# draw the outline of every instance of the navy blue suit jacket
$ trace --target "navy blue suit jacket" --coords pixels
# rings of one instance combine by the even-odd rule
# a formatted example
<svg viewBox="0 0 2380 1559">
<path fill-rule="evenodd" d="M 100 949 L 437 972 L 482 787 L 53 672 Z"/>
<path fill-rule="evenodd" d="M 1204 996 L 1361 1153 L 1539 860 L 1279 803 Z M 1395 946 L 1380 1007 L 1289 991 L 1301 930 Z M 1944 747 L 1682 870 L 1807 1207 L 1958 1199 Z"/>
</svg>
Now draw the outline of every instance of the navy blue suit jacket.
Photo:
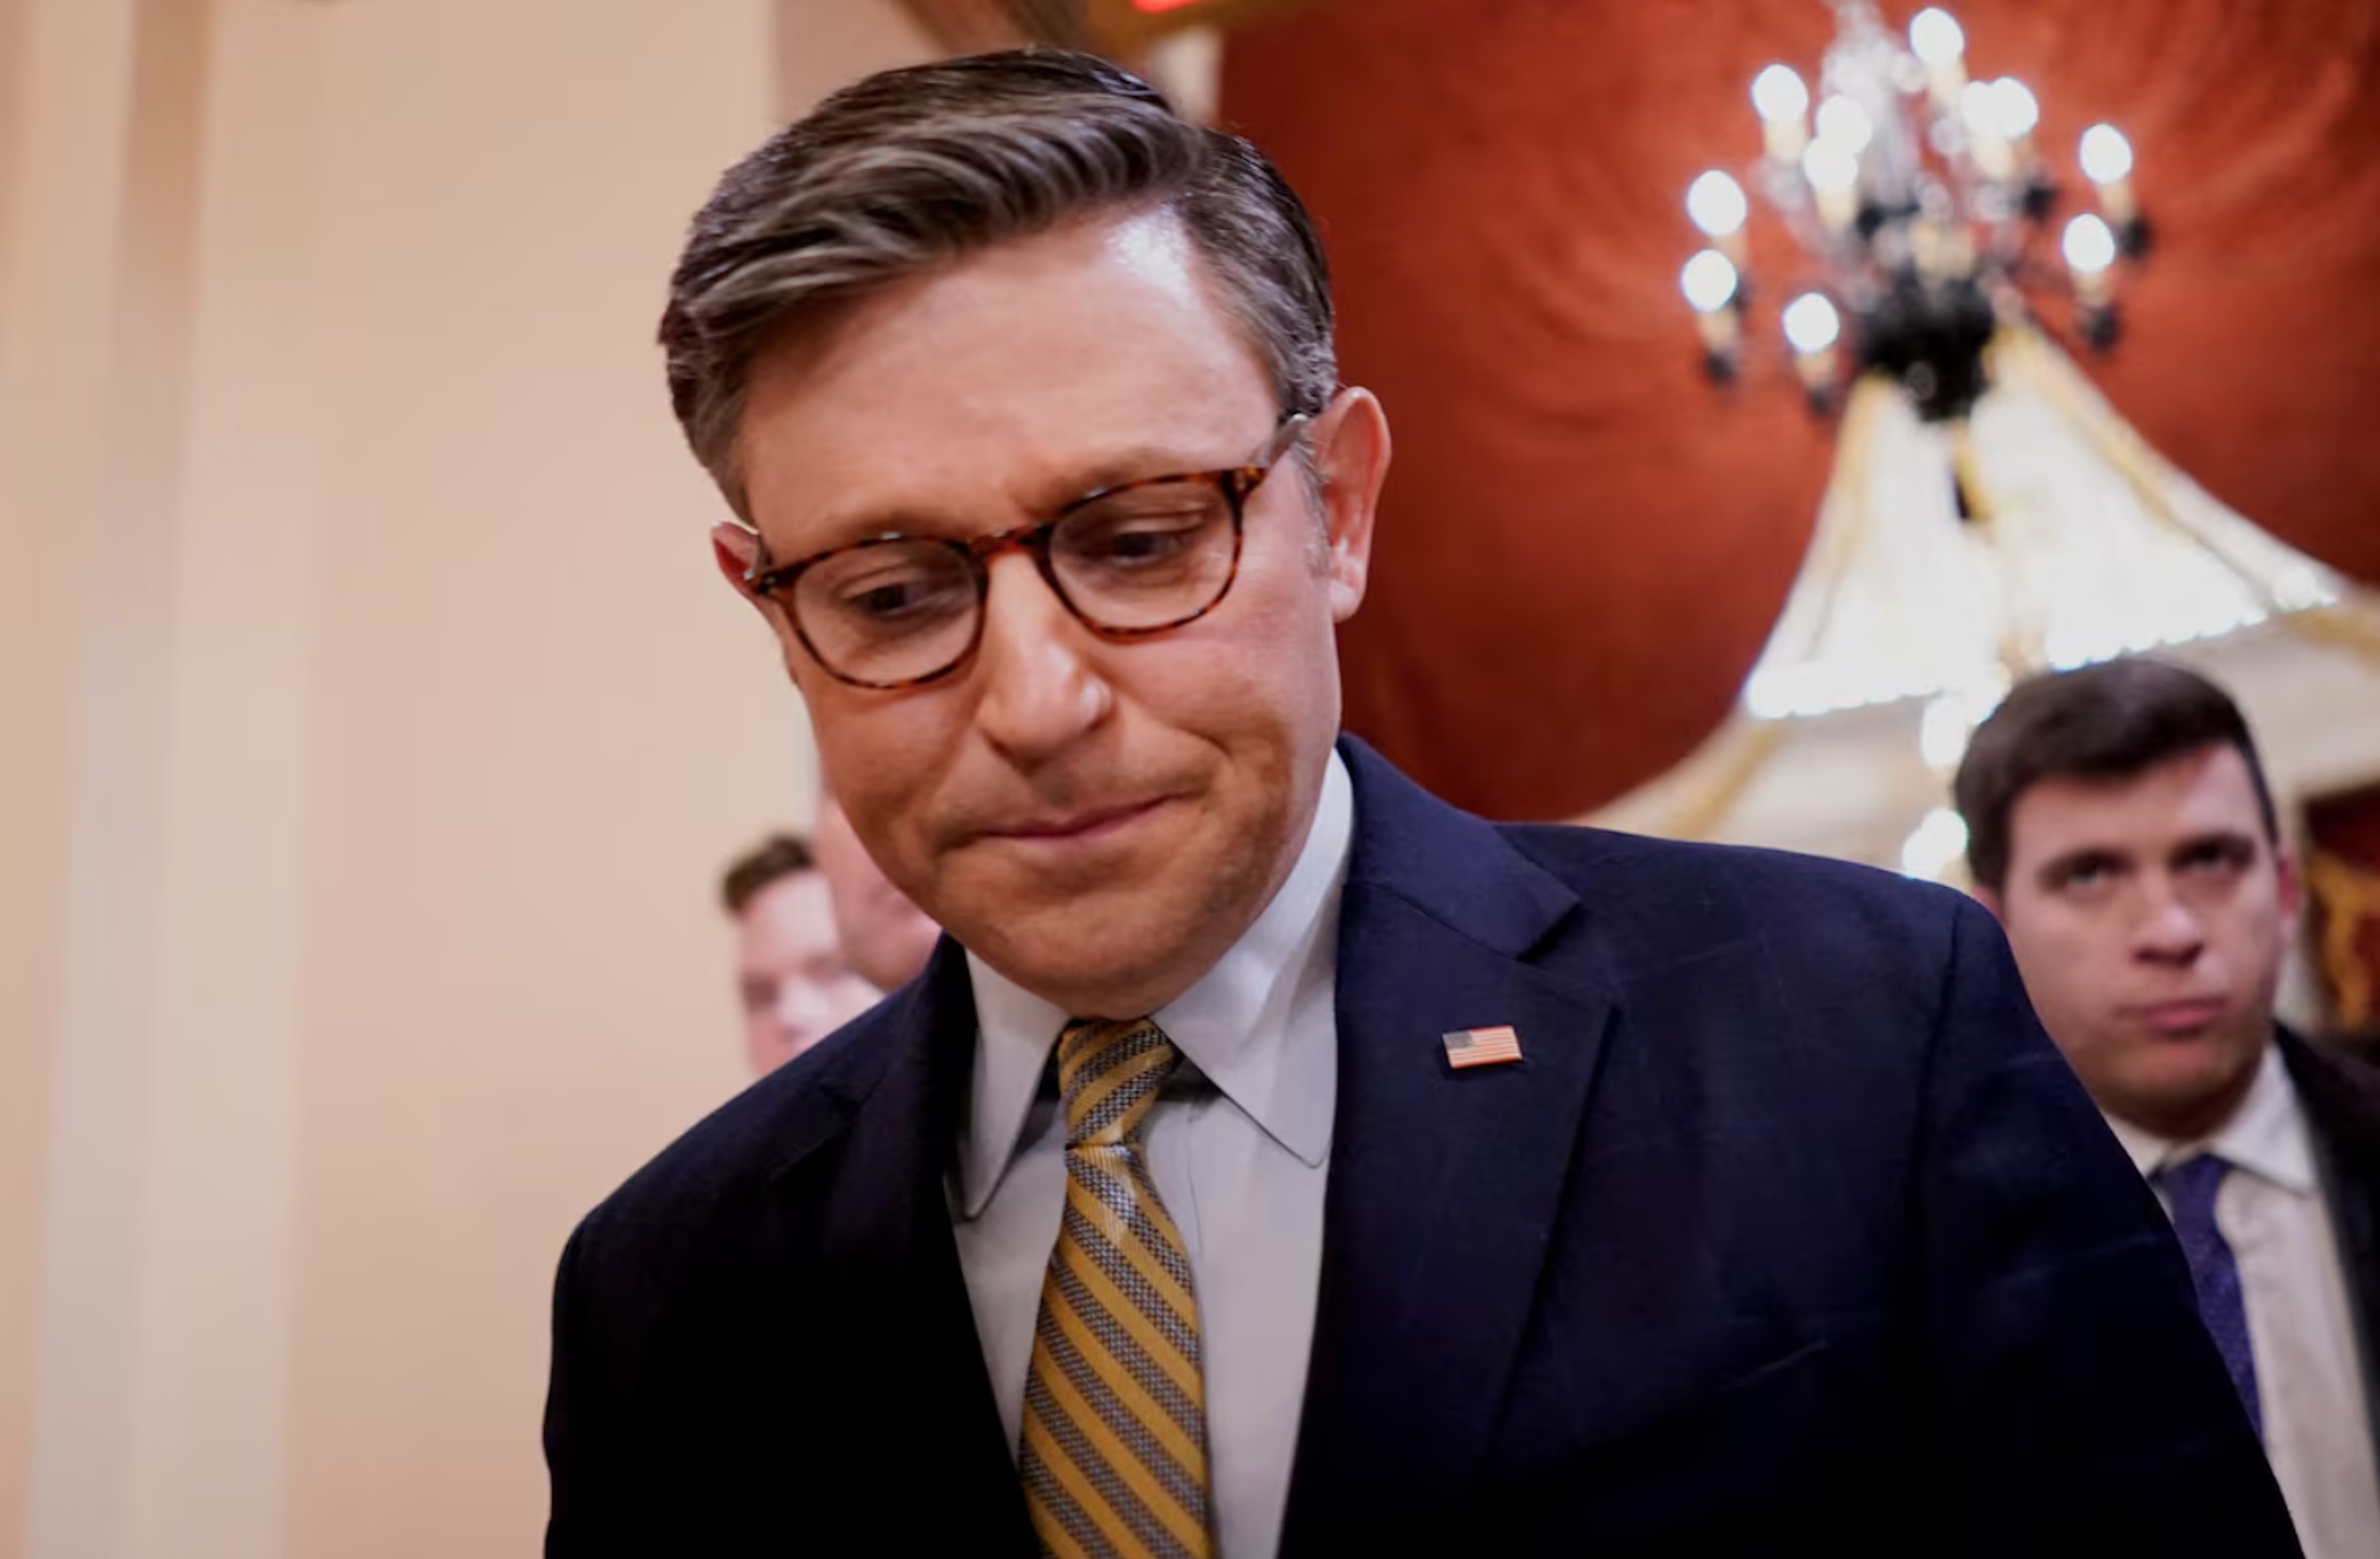
<svg viewBox="0 0 2380 1559">
<path fill-rule="evenodd" d="M 2200 1322 L 2163 1216 L 2034 1019 L 1994 923 L 1962 897 L 1835 863 L 1565 828 L 1492 825 L 1430 798 L 1356 742 L 1345 742 L 1357 811 L 1338 961 L 1339 1087 L 1317 1316 L 1282 1552 L 2092 1554 L 2260 1556 L 2297 1551 L 2274 1484 Z M 1034 1547 L 956 1256 L 944 1186 L 976 1033 L 964 960 L 947 940 L 923 979 L 695 1127 L 584 1220 L 561 1262 L 546 1436 L 554 1490 L 549 1556 L 1032 1552 Z M 1519 1030 L 1523 1062 L 1453 1072 L 1439 1041 L 1444 1031 L 1507 1023 Z"/>
</svg>

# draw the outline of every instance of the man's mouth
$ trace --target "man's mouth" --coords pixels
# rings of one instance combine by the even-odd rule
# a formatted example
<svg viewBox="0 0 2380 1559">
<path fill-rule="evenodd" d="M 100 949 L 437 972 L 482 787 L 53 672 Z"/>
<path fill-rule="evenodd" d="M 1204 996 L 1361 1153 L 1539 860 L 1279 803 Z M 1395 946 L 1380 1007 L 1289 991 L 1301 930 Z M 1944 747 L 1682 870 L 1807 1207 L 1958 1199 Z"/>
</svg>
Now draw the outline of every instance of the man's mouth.
<svg viewBox="0 0 2380 1559">
<path fill-rule="evenodd" d="M 1041 815 L 1007 821 L 984 831 L 986 837 L 1041 845 L 1059 845 L 1095 842 L 1121 832 L 1152 813 L 1164 803 L 1159 799 Z"/>
<path fill-rule="evenodd" d="M 2127 1015 L 2144 1027 L 2160 1035 L 2181 1036 L 2194 1035 L 2223 1018 L 2227 1004 L 2219 997 L 2205 996 L 2174 999 L 2135 1005 L 2127 1009 Z"/>
</svg>

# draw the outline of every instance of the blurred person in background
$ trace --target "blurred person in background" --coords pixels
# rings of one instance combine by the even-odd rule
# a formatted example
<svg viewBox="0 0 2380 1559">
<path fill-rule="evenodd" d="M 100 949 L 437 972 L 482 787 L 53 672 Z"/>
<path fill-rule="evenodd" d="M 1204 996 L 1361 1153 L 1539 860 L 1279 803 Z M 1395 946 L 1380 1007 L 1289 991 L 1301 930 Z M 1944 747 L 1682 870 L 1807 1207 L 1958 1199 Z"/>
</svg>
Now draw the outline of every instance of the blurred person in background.
<svg viewBox="0 0 2380 1559">
<path fill-rule="evenodd" d="M 1378 400 L 1338 381 L 1326 259 L 1307 210 L 1253 145 L 1178 119 L 1148 86 L 1092 56 L 1028 50 L 889 71 L 839 92 L 729 172 L 694 224 L 662 328 L 676 411 L 738 520 L 712 532 L 721 571 L 771 628 L 851 824 L 890 878 L 949 931 L 924 974 L 807 1063 L 770 1077 L 694 1128 L 581 1223 L 558 1269 L 549 1405 L 550 1559 L 790 1553 L 1121 1554 L 2293 1554 L 2286 1516 L 2156 1209 L 2029 1011 L 2000 931 L 1968 899 L 1838 863 L 1479 820 L 1432 797 L 1341 731 L 1335 629 L 1362 604 L 1391 443 Z"/>
<path fill-rule="evenodd" d="M 755 1073 L 764 1074 L 799 1055 L 877 1002 L 880 992 L 851 966 L 841 948 L 828 882 L 809 843 L 789 833 L 770 836 L 732 865 L 721 881 L 721 902 L 737 926 L 737 965 L 748 1060 Z"/>
<path fill-rule="evenodd" d="M 827 881 L 841 948 L 846 961 L 879 991 L 891 992 L 922 973 L 940 934 L 940 927 L 886 878 L 853 830 L 830 790 L 823 788 L 812 840 L 819 867 Z"/>
<path fill-rule="evenodd" d="M 2172 1218 L 2191 1266 L 2204 1318 L 2260 1433 L 2308 1554 L 2316 1559 L 2380 1556 L 2370 1364 L 2380 1318 L 2380 1069 L 2307 1041 L 2276 1021 L 2273 1003 L 2300 910 L 2300 882 L 2249 727 L 2234 702 L 2205 678 L 2170 662 L 2133 658 L 2020 683 L 1976 733 L 1955 783 L 1977 895 L 2001 919 L 2039 1013 Z"/>
</svg>

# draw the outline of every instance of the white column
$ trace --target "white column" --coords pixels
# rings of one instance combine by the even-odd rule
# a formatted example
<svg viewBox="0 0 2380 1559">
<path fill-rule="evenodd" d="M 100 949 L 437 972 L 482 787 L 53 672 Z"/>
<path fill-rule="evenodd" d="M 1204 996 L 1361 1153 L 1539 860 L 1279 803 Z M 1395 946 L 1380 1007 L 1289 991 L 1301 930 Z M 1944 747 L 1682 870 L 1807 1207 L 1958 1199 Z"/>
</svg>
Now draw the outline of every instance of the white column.
<svg viewBox="0 0 2380 1559">
<path fill-rule="evenodd" d="M 334 8 L 277 0 L 214 0 L 208 36 L 182 40 L 204 63 L 191 231 L 185 445 L 172 500 L 173 598 L 166 619 L 165 786 L 151 1047 L 139 1130 L 146 1163 L 132 1324 L 134 1377 L 128 1553 L 134 1559 L 274 1559 L 285 1549 L 299 1119 L 299 1023 L 305 981 L 304 854 L 311 813 L 309 747 L 318 494 L 314 409 L 320 397 L 316 218 L 325 42 Z"/>
<path fill-rule="evenodd" d="M 21 1559 L 27 1547 L 53 1070 L 64 982 L 68 861 L 87 576 L 97 506 L 115 255 L 118 251 L 133 10 L 130 0 L 0 0 L 0 1557 Z"/>
<path fill-rule="evenodd" d="M 272 1559 L 283 1550 L 293 1200 L 307 611 L 311 583 L 311 205 L 320 9 L 251 0 L 149 0 L 95 6 L 37 0 L 28 69 L 72 106 L 34 113 L 35 133 L 16 143 L 28 188 L 47 180 L 92 203 L 75 261 L 61 274 L 42 227 L 14 228 L 9 253 L 35 315 L 63 302 L 87 315 L 82 333 L 11 367 L 14 384 L 55 368 L 79 393 L 56 407 L 11 397 L 8 424 L 51 475 L 25 514 L 84 549 L 58 608 L 69 619 L 38 653 L 69 679 L 74 716 L 63 752 L 64 888 L 50 950 L 59 995 L 46 1024 L 47 1110 L 41 1223 L 29 1248 L 38 1303 L 24 1552 L 32 1559 Z"/>
<path fill-rule="evenodd" d="M 0 476 L 11 553 L 30 569 L 0 568 L 30 618 L 13 621 L 9 680 L 28 692 L 36 722 L 22 736 L 24 765 L 3 763 L 28 810 L 13 813 L 36 874 L 11 888 L 33 928 L 24 1007 L 11 1011 L 12 1073 L 37 1083 L 45 1116 L 30 1176 L 39 1197 L 12 1287 L 32 1299 L 24 1510 L 7 1537 L 33 1557 L 124 1552 L 131 1390 L 130 1322 L 141 1162 L 137 1140 L 154 990 L 153 887 L 158 876 L 164 639 L 155 626 L 168 530 L 147 505 L 178 443 L 170 411 L 133 389 L 179 382 L 179 338 L 172 329 L 136 336 L 128 322 L 159 323 L 124 256 L 144 247 L 168 270 L 184 235 L 154 174 L 186 101 L 138 102 L 142 7 L 133 0 L 28 0 L 20 13 L 7 271 L 7 399 L 0 403 Z"/>
</svg>

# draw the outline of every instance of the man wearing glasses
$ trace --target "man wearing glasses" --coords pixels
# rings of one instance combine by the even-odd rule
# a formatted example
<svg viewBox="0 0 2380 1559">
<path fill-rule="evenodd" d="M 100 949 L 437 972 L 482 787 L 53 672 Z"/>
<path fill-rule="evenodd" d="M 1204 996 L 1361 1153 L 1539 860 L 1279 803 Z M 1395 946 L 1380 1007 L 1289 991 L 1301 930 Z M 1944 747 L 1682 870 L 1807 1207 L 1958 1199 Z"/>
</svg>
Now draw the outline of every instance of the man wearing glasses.
<svg viewBox="0 0 2380 1559">
<path fill-rule="evenodd" d="M 1087 57 L 1026 52 L 875 76 L 837 95 L 730 172 L 695 224 L 663 329 L 677 414 L 739 519 L 714 532 L 721 568 L 777 634 L 837 797 L 885 874 L 951 933 L 922 980 L 695 1128 L 584 1221 L 561 1263 L 548 1435 L 551 1556 L 778 1553 L 1153 1554 L 2295 1551 L 2277 1497 L 2154 1207 L 2031 1017 L 1989 917 L 1954 898 L 1837 866 L 1470 819 L 1342 739 L 1333 631 L 1362 601 L 1390 439 L 1378 403 L 1337 383 L 1324 256 L 1301 204 L 1255 148 L 1179 121 L 1141 83 Z"/>
</svg>

